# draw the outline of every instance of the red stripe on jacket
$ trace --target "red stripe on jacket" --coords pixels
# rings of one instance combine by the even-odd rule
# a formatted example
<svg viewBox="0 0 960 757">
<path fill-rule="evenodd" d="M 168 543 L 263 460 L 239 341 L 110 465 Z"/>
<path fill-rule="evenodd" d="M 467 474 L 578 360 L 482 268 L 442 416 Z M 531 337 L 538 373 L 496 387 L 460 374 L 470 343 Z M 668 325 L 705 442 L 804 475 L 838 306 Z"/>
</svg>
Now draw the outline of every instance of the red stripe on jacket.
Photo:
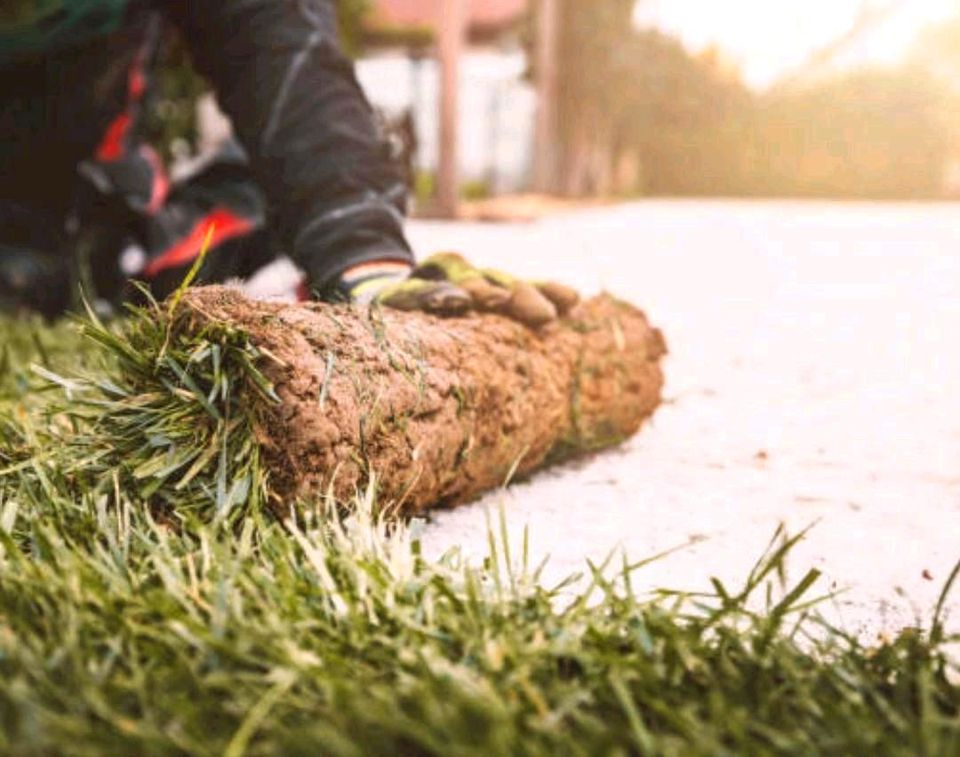
<svg viewBox="0 0 960 757">
<path fill-rule="evenodd" d="M 127 137 L 133 124 L 133 119 L 129 111 L 121 114 L 111 122 L 97 151 L 96 156 L 98 160 L 105 162 L 114 162 L 118 160 L 124 155 Z"/>
<path fill-rule="evenodd" d="M 210 250 L 231 239 L 245 235 L 254 230 L 254 224 L 247 219 L 241 217 L 224 208 L 215 208 L 196 223 L 190 233 L 178 243 L 150 261 L 144 269 L 144 275 L 148 278 L 152 278 L 166 270 L 182 266 L 192 262 L 200 255 L 208 232 L 213 228 L 210 240 Z"/>
</svg>

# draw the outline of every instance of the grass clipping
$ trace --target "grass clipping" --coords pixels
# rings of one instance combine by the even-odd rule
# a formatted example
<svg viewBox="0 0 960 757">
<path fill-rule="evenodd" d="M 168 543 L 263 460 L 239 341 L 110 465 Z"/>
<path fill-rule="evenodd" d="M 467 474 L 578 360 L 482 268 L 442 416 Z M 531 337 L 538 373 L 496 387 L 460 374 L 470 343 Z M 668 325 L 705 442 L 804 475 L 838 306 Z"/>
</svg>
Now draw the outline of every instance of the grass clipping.
<svg viewBox="0 0 960 757">
<path fill-rule="evenodd" d="M 493 314 L 446 320 L 423 314 L 313 303 L 290 305 L 254 302 L 229 289 L 211 287 L 191 290 L 183 296 L 173 328 L 178 339 L 203 339 L 208 332 L 226 327 L 243 331 L 265 359 L 259 364 L 280 402 L 263 402 L 262 387 L 256 385 L 246 403 L 256 408 L 256 432 L 270 475 L 270 490 L 279 502 L 331 489 L 339 499 L 348 500 L 375 476 L 380 499 L 409 514 L 432 506 L 457 504 L 553 461 L 618 443 L 636 432 L 659 404 L 663 382 L 660 360 L 665 353 L 664 341 L 639 310 L 605 295 L 581 304 L 570 316 L 537 332 Z"/>
</svg>

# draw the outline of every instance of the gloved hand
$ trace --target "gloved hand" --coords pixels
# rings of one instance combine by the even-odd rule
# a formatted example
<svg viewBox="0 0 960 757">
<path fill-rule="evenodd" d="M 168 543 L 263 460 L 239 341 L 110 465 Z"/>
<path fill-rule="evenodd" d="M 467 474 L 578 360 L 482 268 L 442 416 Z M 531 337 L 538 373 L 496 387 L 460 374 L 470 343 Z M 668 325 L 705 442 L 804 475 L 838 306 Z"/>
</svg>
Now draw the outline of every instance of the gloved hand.
<svg viewBox="0 0 960 757">
<path fill-rule="evenodd" d="M 428 258 L 402 278 L 393 273 L 392 278 L 368 278 L 357 285 L 351 293 L 353 300 L 372 302 L 402 310 L 417 310 L 447 316 L 463 315 L 471 310 L 498 313 L 531 327 L 538 328 L 564 315 L 580 301 L 576 290 L 557 283 L 537 283 L 520 280 L 499 271 L 476 268 L 457 253 L 441 253 Z"/>
</svg>

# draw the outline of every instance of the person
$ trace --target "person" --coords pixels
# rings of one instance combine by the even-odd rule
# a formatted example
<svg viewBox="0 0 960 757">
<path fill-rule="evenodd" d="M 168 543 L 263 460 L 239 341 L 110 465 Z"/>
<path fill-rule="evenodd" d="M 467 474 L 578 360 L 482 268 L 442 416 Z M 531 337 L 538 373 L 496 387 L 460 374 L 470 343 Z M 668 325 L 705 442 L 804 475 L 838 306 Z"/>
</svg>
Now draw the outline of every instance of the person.
<svg viewBox="0 0 960 757">
<path fill-rule="evenodd" d="M 135 297 L 134 279 L 145 283 L 157 298 L 171 293 L 194 263 L 210 234 L 198 281 L 215 282 L 247 277 L 279 254 L 288 254 L 305 274 L 304 295 L 457 315 L 474 308 L 501 312 L 535 326 L 550 321 L 577 300 L 571 290 L 555 285 L 534 285 L 476 269 L 456 254 L 437 255 L 418 266 L 404 233 L 407 192 L 399 169 L 390 159 L 352 65 L 340 47 L 334 0 L 5 0 L 0 8 L 0 306 L 9 311 L 30 308 L 54 317 L 69 307 L 80 282 L 85 293 L 116 302 Z M 158 156 L 143 137 L 144 116 L 158 44 L 168 24 L 180 30 L 197 68 L 211 83 L 220 104 L 233 123 L 237 138 L 186 180 L 171 183 Z"/>
</svg>

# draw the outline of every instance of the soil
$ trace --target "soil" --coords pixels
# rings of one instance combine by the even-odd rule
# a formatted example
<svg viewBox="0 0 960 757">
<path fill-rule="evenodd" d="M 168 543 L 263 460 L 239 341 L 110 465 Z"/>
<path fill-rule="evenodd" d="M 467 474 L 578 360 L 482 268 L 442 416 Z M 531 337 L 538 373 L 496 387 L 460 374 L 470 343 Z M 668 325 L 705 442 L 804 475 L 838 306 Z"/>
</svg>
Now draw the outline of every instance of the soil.
<svg viewBox="0 0 960 757">
<path fill-rule="evenodd" d="M 271 473 L 270 486 L 278 501 L 332 490 L 338 499 L 348 499 L 375 477 L 381 500 L 408 514 L 431 507 L 456 505 L 550 463 L 618 443 L 634 434 L 659 405 L 664 380 L 659 360 L 667 353 L 662 336 L 638 309 L 604 294 L 581 304 L 563 320 L 535 331 L 500 316 L 482 314 L 447 320 L 423 314 L 315 303 L 295 304 L 255 302 L 232 290 L 212 287 L 189 291 L 183 302 L 193 315 L 184 321 L 197 330 L 210 320 L 226 321 L 247 331 L 253 342 L 273 356 L 262 367 L 282 401 L 274 407 L 261 403 L 258 437 Z"/>
</svg>

